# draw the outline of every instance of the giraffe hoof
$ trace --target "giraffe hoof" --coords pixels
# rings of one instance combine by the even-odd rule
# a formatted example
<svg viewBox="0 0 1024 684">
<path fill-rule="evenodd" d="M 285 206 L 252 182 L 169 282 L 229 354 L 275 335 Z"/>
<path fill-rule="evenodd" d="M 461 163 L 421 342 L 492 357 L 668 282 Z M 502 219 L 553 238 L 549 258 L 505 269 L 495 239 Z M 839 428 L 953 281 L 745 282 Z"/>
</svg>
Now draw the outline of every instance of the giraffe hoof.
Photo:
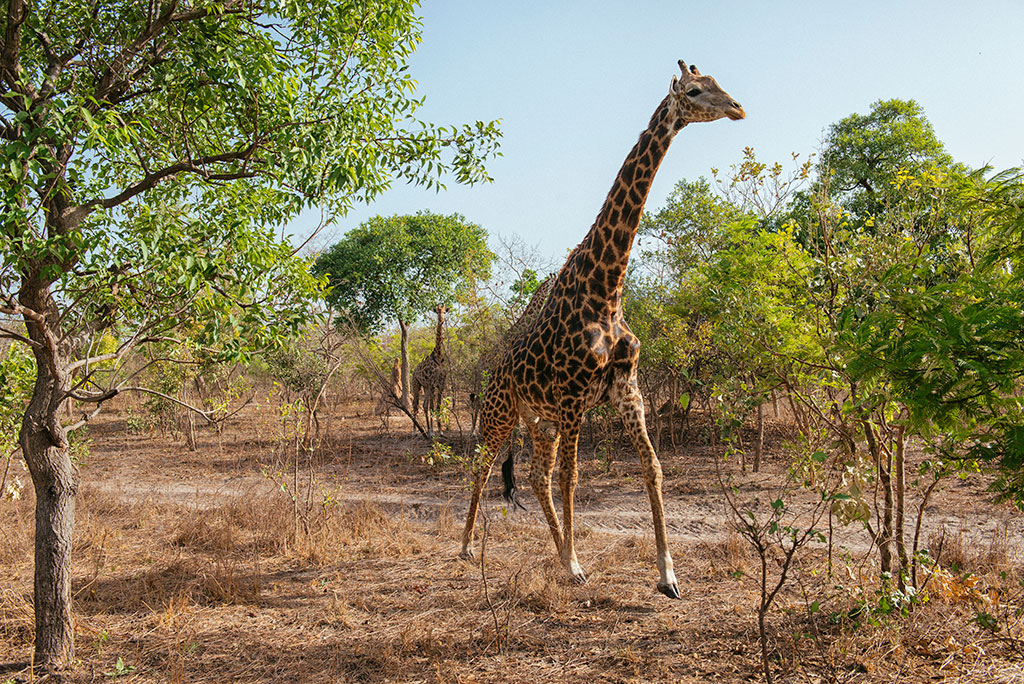
<svg viewBox="0 0 1024 684">
<path fill-rule="evenodd" d="M 587 578 L 579 563 L 575 559 L 566 563 L 566 569 L 571 583 L 575 586 L 583 585 L 587 582 Z"/>
<path fill-rule="evenodd" d="M 672 599 L 682 599 L 677 586 L 674 582 L 670 584 L 658 584 L 657 588 L 659 592 Z"/>
<path fill-rule="evenodd" d="M 459 554 L 460 558 L 471 561 L 475 560 L 475 554 L 472 549 L 463 549 Z"/>
</svg>

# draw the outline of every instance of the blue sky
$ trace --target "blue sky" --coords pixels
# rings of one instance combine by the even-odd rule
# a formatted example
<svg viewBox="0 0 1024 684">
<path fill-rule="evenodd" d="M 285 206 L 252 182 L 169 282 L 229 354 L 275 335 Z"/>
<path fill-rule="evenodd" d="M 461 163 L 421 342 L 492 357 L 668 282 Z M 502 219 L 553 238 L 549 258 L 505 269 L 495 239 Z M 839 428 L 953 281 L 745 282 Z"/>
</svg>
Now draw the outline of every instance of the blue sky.
<svg viewBox="0 0 1024 684">
<path fill-rule="evenodd" d="M 423 209 L 444 213 L 459 212 L 494 235 L 517 236 L 557 264 L 588 231 L 624 158 L 668 88 L 680 57 L 711 75 L 746 108 L 747 120 L 690 125 L 677 136 L 652 188 L 646 209 L 656 210 L 680 178 L 694 179 L 739 162 L 744 148 L 753 146 L 760 161 L 788 161 L 792 153 L 815 153 L 828 125 L 854 112 L 866 113 L 874 101 L 892 98 L 917 99 L 953 158 L 972 166 L 990 164 L 999 169 L 1024 164 L 1024 3 L 1019 0 L 806 2 L 735 0 L 731 2 L 570 2 L 427 0 L 422 4 L 423 42 L 409 64 L 426 103 L 420 118 L 438 123 L 501 119 L 503 156 L 489 164 L 494 183 L 466 188 L 450 182 L 441 194 L 399 184 L 371 205 L 359 207 L 327 230 L 316 242 L 325 246 L 370 216 L 411 213 Z M 290 228 L 300 238 L 308 234 L 317 217 L 306 215 Z"/>
</svg>

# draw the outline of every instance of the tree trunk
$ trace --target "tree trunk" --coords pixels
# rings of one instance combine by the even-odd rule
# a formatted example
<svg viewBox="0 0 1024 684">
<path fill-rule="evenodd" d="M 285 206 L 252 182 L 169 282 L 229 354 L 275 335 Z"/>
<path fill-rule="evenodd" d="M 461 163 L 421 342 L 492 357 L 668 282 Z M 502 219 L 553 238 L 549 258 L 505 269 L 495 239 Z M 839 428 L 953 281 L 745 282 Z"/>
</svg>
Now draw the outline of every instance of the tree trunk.
<svg viewBox="0 0 1024 684">
<path fill-rule="evenodd" d="M 194 452 L 198 450 L 197 436 L 196 434 L 195 417 L 192 410 L 182 407 L 184 413 L 186 444 L 189 451 Z M 191 403 L 187 384 L 182 387 L 182 399 L 185 404 Z M 201 398 L 197 404 L 201 403 Z"/>
<path fill-rule="evenodd" d="M 755 449 L 753 469 L 754 472 L 759 472 L 761 463 L 764 439 L 764 406 L 763 401 L 757 406 L 757 431 L 755 445 Z"/>
<path fill-rule="evenodd" d="M 893 468 L 895 496 L 895 524 L 894 528 L 896 547 L 900 565 L 899 572 L 899 586 L 903 590 L 909 564 L 905 535 L 905 495 L 906 491 L 905 478 L 905 430 L 902 426 L 897 429 L 894 441 L 894 461 Z"/>
<path fill-rule="evenodd" d="M 35 666 L 52 671 L 70 668 L 73 662 L 74 650 L 71 608 L 71 555 L 78 473 L 71 461 L 66 433 L 59 420 L 60 410 L 72 381 L 66 370 L 68 362 L 58 347 L 55 332 L 58 328 L 56 306 L 46 284 L 35 284 L 29 279 L 24 283 L 19 296 L 20 303 L 35 314 L 26 316 L 26 326 L 32 340 L 37 372 L 33 393 L 23 419 L 19 437 L 22 452 L 33 481 L 36 498 L 34 593 L 35 625 Z"/>
<path fill-rule="evenodd" d="M 879 443 L 871 421 L 865 420 L 863 424 L 866 441 L 878 475 L 878 483 L 882 490 L 882 510 L 879 515 L 879 529 L 876 536 L 876 543 L 879 550 L 881 572 L 894 573 L 892 553 L 894 539 L 893 520 L 894 503 L 893 498 L 892 467 L 893 469 L 892 456 L 885 451 Z"/>
<path fill-rule="evenodd" d="M 670 437 L 670 442 L 674 451 L 676 448 L 676 441 L 675 437 L 676 425 L 675 416 L 678 403 L 678 378 L 673 372 L 669 403 L 668 430 Z"/>
<path fill-rule="evenodd" d="M 399 324 L 401 335 L 400 339 L 401 359 L 402 387 L 402 404 L 409 415 L 412 415 L 412 405 L 409 392 L 411 384 L 410 379 L 410 368 L 408 348 L 408 325 L 400 319 Z"/>
</svg>

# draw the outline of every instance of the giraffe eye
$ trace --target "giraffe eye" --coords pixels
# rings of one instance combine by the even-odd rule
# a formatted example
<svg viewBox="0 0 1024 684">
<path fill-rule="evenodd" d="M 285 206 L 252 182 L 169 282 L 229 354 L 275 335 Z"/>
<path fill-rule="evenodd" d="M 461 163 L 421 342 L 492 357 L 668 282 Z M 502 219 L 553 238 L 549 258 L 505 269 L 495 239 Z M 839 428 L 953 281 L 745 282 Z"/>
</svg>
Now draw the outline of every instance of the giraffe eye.
<svg viewBox="0 0 1024 684">
<path fill-rule="evenodd" d="M 701 90 L 697 88 L 690 88 L 692 89 L 686 91 L 686 95 L 689 97 L 694 97 L 698 96 L 701 92 Z"/>
</svg>

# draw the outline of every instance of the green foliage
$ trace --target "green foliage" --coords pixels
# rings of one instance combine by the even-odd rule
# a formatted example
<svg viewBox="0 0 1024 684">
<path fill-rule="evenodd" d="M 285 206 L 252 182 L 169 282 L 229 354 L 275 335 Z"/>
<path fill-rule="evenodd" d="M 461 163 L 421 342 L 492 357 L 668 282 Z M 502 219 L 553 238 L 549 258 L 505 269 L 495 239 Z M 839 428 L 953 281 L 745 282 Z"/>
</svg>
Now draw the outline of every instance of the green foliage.
<svg viewBox="0 0 1024 684">
<path fill-rule="evenodd" d="M 852 114 L 829 127 L 818 164 L 819 178 L 816 185 L 819 190 L 826 182 L 831 195 L 860 223 L 883 212 L 886 204 L 893 195 L 897 175 L 902 172 L 915 176 L 930 169 L 949 169 L 953 163 L 919 104 L 912 100 L 907 101 L 894 99 L 875 102 L 869 114 Z"/>
<path fill-rule="evenodd" d="M 527 305 L 532 295 L 537 289 L 542 282 L 535 270 L 527 268 L 523 272 L 510 286 L 512 297 L 509 303 L 509 308 L 516 310 L 520 310 Z"/>
<path fill-rule="evenodd" d="M 101 381 L 82 385 L 115 387 L 113 359 L 127 356 L 146 340 L 187 337 L 219 360 L 239 360 L 299 332 L 321 285 L 279 229 L 301 210 L 316 204 L 332 216 L 379 195 L 396 179 L 438 188 L 446 174 L 467 184 L 488 179 L 482 163 L 495 154 L 499 134 L 493 122 L 438 127 L 414 117 L 422 101 L 405 64 L 421 38 L 415 2 L 379 0 L 341 6 L 324 0 L 302 3 L 274 0 L 257 8 L 235 0 L 209 7 L 187 2 L 159 6 L 120 2 L 97 6 L 84 0 L 49 0 L 26 5 L 3 56 L 4 86 L 0 101 L 6 144 L 0 147 L 0 191 L 4 208 L 0 244 L 0 310 L 11 316 L 22 314 L 15 301 L 25 296 L 58 310 L 65 338 L 90 340 L 108 330 L 119 344 L 107 352 L 91 341 L 78 357 L 93 356 L 87 371 Z"/>
<path fill-rule="evenodd" d="M 643 247 L 644 241 L 653 241 L 657 249 L 648 249 L 645 253 L 646 261 L 656 263 L 678 276 L 709 258 L 721 248 L 725 239 L 724 232 L 727 226 L 741 218 L 743 211 L 713 192 L 707 179 L 701 178 L 693 182 L 680 180 L 666 199 L 665 206 L 653 213 L 645 213 L 640 223 L 638 245 Z"/>
<path fill-rule="evenodd" d="M 397 178 L 431 186 L 450 171 L 460 183 L 487 179 L 481 161 L 492 153 L 497 135 L 493 122 L 438 127 L 416 121 L 415 81 L 405 65 L 421 38 L 415 1 L 377 0 L 342 6 L 322 0 L 300 3 L 276 0 L 260 5 L 258 12 L 231 0 L 213 10 L 190 2 L 156 10 L 127 2 L 109 3 L 97 10 L 86 0 L 52 0 L 28 7 L 20 32 L 19 76 L 2 99 L 11 121 L 20 128 L 18 140 L 5 148 L 3 170 L 8 191 L 17 194 L 18 183 L 40 192 L 53 178 L 58 142 L 92 154 L 71 154 L 63 177 L 71 203 L 99 198 L 112 184 L 125 189 L 137 179 L 182 162 L 182 171 L 221 178 L 259 180 L 278 195 L 267 211 L 293 210 L 313 198 L 330 199 L 338 210 L 375 196 Z M 193 186 L 194 176 L 180 180 Z"/>
<path fill-rule="evenodd" d="M 424 211 L 415 215 L 372 218 L 346 234 L 344 238 L 319 256 L 314 267 L 314 274 L 326 276 L 331 287 L 326 299 L 333 309 L 349 316 L 364 331 L 375 331 L 394 319 L 409 324 L 439 305 L 449 306 L 461 295 L 471 288 L 475 280 L 488 278 L 494 256 L 487 247 L 485 230 L 456 214 L 445 216 Z"/>
<path fill-rule="evenodd" d="M 22 345 L 10 344 L 0 349 L 0 464 L 8 457 L 18 444 L 18 436 L 25 407 L 30 397 L 35 374 L 35 362 Z"/>
<path fill-rule="evenodd" d="M 462 460 L 454 451 L 450 445 L 439 440 L 435 439 L 432 443 L 430 449 L 427 454 L 422 457 L 423 462 L 429 466 L 440 468 L 445 466 L 456 465 L 461 466 Z"/>
</svg>

